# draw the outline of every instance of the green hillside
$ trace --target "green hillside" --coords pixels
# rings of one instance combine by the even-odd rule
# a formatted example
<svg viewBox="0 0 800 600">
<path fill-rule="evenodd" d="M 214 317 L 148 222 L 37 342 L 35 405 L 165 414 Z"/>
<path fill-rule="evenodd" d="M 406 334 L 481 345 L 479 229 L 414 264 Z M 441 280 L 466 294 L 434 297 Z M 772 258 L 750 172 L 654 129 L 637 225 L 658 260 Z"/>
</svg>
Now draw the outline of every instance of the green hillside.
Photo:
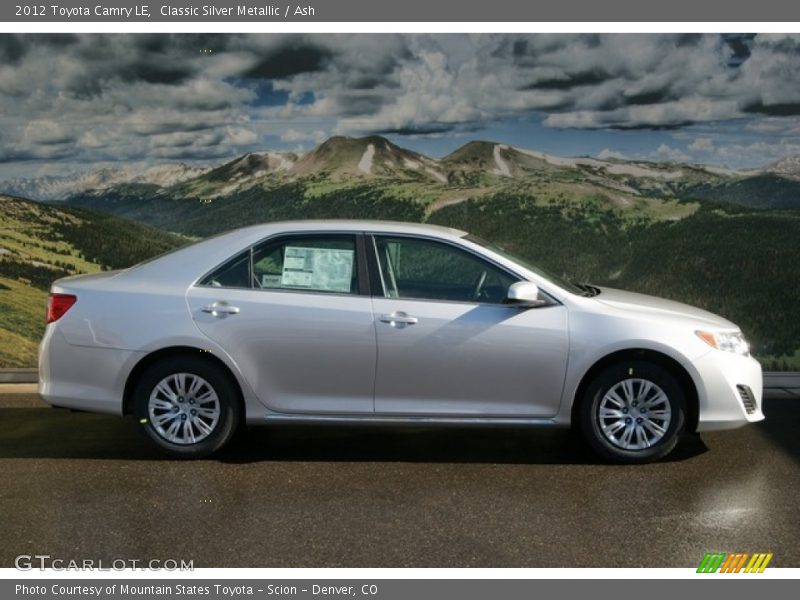
<svg viewBox="0 0 800 600">
<path fill-rule="evenodd" d="M 687 186 L 680 191 L 681 194 L 698 198 L 716 200 L 756 208 L 797 208 L 800 204 L 800 181 L 790 179 L 769 173 L 746 178 L 737 178 L 729 181 L 705 182 Z"/>
<path fill-rule="evenodd" d="M 95 272 L 99 270 L 126 267 L 185 243 L 185 238 L 113 216 L 70 207 L 55 207 L 7 196 L 0 196 L 0 303 L 0 367 L 14 367 L 35 366 L 37 347 L 43 333 L 47 293 L 53 280 L 71 274 Z"/>
</svg>

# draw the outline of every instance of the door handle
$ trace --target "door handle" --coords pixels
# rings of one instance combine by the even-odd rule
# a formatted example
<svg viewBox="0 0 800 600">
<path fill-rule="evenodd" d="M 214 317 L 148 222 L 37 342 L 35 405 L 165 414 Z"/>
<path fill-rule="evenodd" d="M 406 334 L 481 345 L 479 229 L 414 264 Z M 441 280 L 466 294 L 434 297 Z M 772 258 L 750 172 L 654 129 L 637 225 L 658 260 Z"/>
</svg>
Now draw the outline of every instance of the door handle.
<svg viewBox="0 0 800 600">
<path fill-rule="evenodd" d="M 224 301 L 220 301 L 201 307 L 202 312 L 210 314 L 215 317 L 222 317 L 226 315 L 232 315 L 241 313 L 239 307 L 233 306 Z"/>
<path fill-rule="evenodd" d="M 411 325 L 418 323 L 418 318 L 410 315 L 402 311 L 396 311 L 389 314 L 384 314 L 380 316 L 380 321 L 389 324 L 393 327 Z"/>
</svg>

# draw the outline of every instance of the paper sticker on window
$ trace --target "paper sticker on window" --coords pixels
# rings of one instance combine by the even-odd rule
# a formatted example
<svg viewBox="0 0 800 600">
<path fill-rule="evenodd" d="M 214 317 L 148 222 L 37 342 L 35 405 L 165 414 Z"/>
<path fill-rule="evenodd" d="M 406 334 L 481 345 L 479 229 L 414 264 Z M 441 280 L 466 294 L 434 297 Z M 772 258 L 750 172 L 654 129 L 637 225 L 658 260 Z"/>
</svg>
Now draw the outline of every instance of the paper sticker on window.
<svg viewBox="0 0 800 600">
<path fill-rule="evenodd" d="M 281 279 L 281 286 L 317 290 L 349 293 L 351 289 L 351 283 L 354 259 L 354 250 L 298 247 L 287 246 L 285 250 L 283 269 Z"/>
<path fill-rule="evenodd" d="M 261 288 L 277 288 L 281 287 L 281 282 L 282 278 L 281 275 L 269 274 L 262 274 L 261 279 Z"/>
</svg>

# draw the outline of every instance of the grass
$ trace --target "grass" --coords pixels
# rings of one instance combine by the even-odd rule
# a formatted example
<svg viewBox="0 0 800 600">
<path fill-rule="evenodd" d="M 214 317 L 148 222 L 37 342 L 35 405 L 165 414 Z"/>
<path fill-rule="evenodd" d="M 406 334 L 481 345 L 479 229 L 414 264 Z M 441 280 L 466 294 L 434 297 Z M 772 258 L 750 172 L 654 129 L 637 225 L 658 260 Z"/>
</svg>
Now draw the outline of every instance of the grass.
<svg viewBox="0 0 800 600">
<path fill-rule="evenodd" d="M 0 328 L 0 366 L 7 368 L 24 368 L 35 367 L 37 363 L 38 347 L 38 342 L 24 337 L 7 330 Z"/>
<path fill-rule="evenodd" d="M 24 283 L 6 278 L 0 278 L 0 367 L 30 367 L 36 365 L 38 342 L 44 333 L 47 292 L 32 287 Z"/>
</svg>

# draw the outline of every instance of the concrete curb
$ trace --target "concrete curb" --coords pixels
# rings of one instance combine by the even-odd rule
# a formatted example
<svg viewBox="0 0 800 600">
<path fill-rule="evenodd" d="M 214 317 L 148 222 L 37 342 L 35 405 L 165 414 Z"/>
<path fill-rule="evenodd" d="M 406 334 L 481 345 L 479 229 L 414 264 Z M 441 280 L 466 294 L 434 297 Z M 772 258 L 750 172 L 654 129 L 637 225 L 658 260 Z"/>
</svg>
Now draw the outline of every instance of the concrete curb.
<svg viewBox="0 0 800 600">
<path fill-rule="evenodd" d="M 34 368 L 2 368 L 0 371 L 0 383 L 38 383 L 38 369 Z"/>
<path fill-rule="evenodd" d="M 772 398 L 789 398 L 800 399 L 800 372 L 766 372 L 764 375 L 764 384 L 765 396 Z"/>
</svg>

